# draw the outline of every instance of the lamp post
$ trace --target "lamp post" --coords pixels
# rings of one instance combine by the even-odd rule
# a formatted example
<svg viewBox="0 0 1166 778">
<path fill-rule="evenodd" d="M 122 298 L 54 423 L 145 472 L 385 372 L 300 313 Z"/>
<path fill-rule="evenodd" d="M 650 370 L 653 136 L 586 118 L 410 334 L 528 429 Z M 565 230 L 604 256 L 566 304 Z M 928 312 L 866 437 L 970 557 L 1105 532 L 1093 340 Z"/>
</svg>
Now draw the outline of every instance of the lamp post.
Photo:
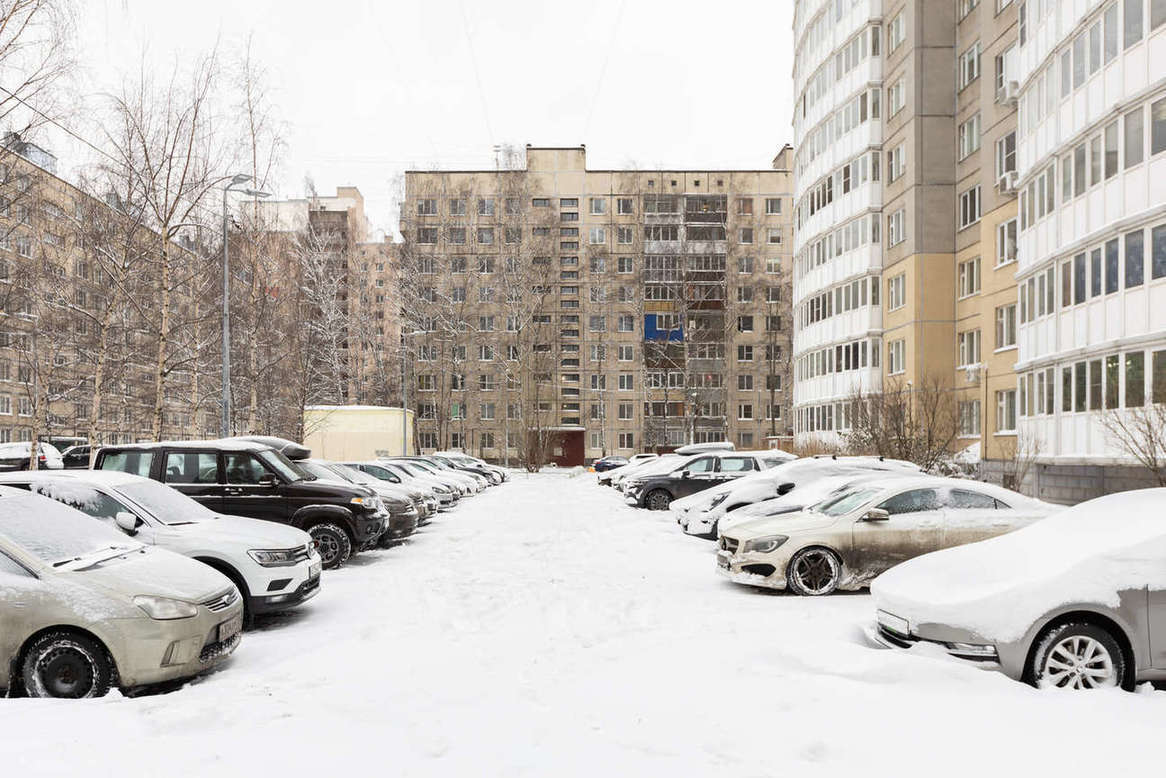
<svg viewBox="0 0 1166 778">
<path fill-rule="evenodd" d="M 408 338 L 426 332 L 423 330 L 414 330 L 414 331 L 402 334 L 402 447 L 402 456 L 409 456 L 408 447 L 408 373 L 407 369 L 410 350 Z"/>
<path fill-rule="evenodd" d="M 228 226 L 229 222 L 228 203 L 228 192 L 233 191 L 241 191 L 248 196 L 257 197 L 268 197 L 270 193 L 249 189 L 239 190 L 235 188 L 253 179 L 251 175 L 237 174 L 231 177 L 230 182 L 223 190 L 222 233 L 223 246 L 222 253 L 222 276 L 223 286 L 222 309 L 222 387 L 220 432 L 222 437 L 228 437 L 230 433 L 231 401 L 230 386 L 230 316 L 229 311 L 230 289 Z"/>
</svg>

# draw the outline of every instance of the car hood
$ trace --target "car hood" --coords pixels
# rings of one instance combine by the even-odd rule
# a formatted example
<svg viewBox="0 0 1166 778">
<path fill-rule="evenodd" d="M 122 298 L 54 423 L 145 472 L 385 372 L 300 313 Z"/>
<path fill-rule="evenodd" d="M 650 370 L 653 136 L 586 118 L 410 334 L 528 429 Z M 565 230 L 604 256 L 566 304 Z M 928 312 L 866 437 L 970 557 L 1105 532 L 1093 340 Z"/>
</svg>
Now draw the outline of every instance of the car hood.
<svg viewBox="0 0 1166 778">
<path fill-rule="evenodd" d="M 220 514 L 219 519 L 169 527 L 170 531 L 181 534 L 188 538 L 198 538 L 206 541 L 209 548 L 217 544 L 234 544 L 245 545 L 250 549 L 279 549 L 292 548 L 310 543 L 311 539 L 306 533 L 293 527 L 274 522 Z"/>
<path fill-rule="evenodd" d="M 824 529 L 839 521 L 839 517 L 828 516 L 803 510 L 745 521 L 733 526 L 731 532 L 725 532 L 736 538 L 745 539 L 773 534 L 787 534 L 795 532 Z"/>
<path fill-rule="evenodd" d="M 961 628 L 993 641 L 1011 641 L 1023 636 L 1034 622 L 1062 605 L 1095 604 L 1118 607 L 1120 590 L 1166 587 L 1166 524 L 1160 515 L 1166 500 L 1166 489 L 1150 489 L 1116 494 L 1079 504 L 1014 532 L 980 542 L 923 555 L 887 571 L 871 583 L 877 607 L 915 623 L 935 623 Z"/>
<path fill-rule="evenodd" d="M 74 584 L 96 586 L 115 596 L 126 597 L 149 595 L 168 597 L 196 603 L 205 601 L 233 586 L 229 579 L 205 564 L 163 549 L 147 547 L 132 551 L 116 559 L 85 569 L 63 572 L 62 576 Z"/>
</svg>

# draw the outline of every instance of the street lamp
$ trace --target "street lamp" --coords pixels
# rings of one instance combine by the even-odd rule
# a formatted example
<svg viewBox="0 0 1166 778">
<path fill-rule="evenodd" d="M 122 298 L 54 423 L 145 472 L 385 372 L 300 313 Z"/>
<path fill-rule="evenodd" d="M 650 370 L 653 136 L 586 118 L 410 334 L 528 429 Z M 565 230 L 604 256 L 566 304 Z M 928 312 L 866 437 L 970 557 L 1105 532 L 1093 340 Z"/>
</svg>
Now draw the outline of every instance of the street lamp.
<svg viewBox="0 0 1166 778">
<path fill-rule="evenodd" d="M 409 355 L 409 343 L 407 338 L 427 332 L 424 330 L 416 330 L 402 334 L 402 456 L 408 456 L 408 418 L 407 414 L 408 408 L 408 372 L 407 368 Z"/>
<path fill-rule="evenodd" d="M 254 178 L 246 174 L 236 174 L 230 178 L 230 182 L 223 190 L 222 236 L 223 240 L 222 259 L 223 292 L 222 305 L 222 364 L 221 437 L 230 436 L 231 397 L 230 390 L 230 326 L 229 307 L 230 283 L 228 241 L 228 192 L 241 191 L 248 196 L 264 198 L 269 197 L 270 193 L 249 189 L 235 189 Z"/>
</svg>

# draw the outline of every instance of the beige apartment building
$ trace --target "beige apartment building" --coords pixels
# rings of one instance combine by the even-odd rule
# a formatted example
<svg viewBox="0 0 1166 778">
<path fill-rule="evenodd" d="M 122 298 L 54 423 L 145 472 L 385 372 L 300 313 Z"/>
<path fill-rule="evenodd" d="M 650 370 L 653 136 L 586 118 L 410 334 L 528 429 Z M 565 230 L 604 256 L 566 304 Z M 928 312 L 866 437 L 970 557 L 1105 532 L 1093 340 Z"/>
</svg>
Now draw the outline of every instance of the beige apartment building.
<svg viewBox="0 0 1166 778">
<path fill-rule="evenodd" d="M 852 400 L 861 393 L 888 391 L 954 391 L 960 448 L 980 441 L 985 458 L 1011 457 L 1015 439 L 1016 259 L 1016 10 L 1011 0 L 961 0 L 946 4 L 917 0 L 809 0 L 797 4 L 794 28 L 796 46 L 794 300 L 795 419 L 798 439 L 843 446 L 852 421 Z"/>
<path fill-rule="evenodd" d="M 526 147 L 524 160 L 495 170 L 407 171 L 401 217 L 400 276 L 410 399 L 417 412 L 418 446 L 423 450 L 459 448 L 495 461 L 529 461 L 543 457 L 567 466 L 605 455 L 670 449 L 691 441 L 731 440 L 740 448 L 757 448 L 789 434 L 789 291 L 791 180 L 789 147 L 764 170 L 590 170 L 584 147 Z"/>
</svg>

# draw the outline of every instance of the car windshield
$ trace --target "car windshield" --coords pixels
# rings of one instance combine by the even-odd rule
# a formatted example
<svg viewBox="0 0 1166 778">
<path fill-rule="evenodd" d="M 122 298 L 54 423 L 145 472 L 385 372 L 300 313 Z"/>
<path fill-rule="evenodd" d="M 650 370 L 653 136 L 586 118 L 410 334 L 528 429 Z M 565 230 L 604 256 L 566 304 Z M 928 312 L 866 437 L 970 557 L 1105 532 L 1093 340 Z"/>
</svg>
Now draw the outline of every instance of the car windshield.
<svg viewBox="0 0 1166 778">
<path fill-rule="evenodd" d="M 217 519 L 218 515 L 197 501 L 173 488 L 152 480 L 143 479 L 117 486 L 116 490 L 148 510 L 158 520 L 168 525 L 181 525 Z"/>
<path fill-rule="evenodd" d="M 811 507 L 810 510 L 833 517 L 841 516 L 854 510 L 872 499 L 879 494 L 881 490 L 874 488 L 858 488 L 846 492 L 840 495 L 832 496 Z"/>
<path fill-rule="evenodd" d="M 25 551 L 49 564 L 58 565 L 93 555 L 98 552 L 134 550 L 143 547 L 140 543 L 127 539 L 125 535 L 101 522 L 97 522 L 83 513 L 47 497 L 31 494 L 0 497 L 0 534 Z"/>
<path fill-rule="evenodd" d="M 294 482 L 304 479 L 291 461 L 281 453 L 273 450 L 263 450 L 256 452 L 256 455 L 262 462 L 289 482 Z"/>
<path fill-rule="evenodd" d="M 426 461 L 410 460 L 408 464 L 422 471 L 435 474 L 438 473 L 438 469 L 434 466 Z"/>
</svg>

